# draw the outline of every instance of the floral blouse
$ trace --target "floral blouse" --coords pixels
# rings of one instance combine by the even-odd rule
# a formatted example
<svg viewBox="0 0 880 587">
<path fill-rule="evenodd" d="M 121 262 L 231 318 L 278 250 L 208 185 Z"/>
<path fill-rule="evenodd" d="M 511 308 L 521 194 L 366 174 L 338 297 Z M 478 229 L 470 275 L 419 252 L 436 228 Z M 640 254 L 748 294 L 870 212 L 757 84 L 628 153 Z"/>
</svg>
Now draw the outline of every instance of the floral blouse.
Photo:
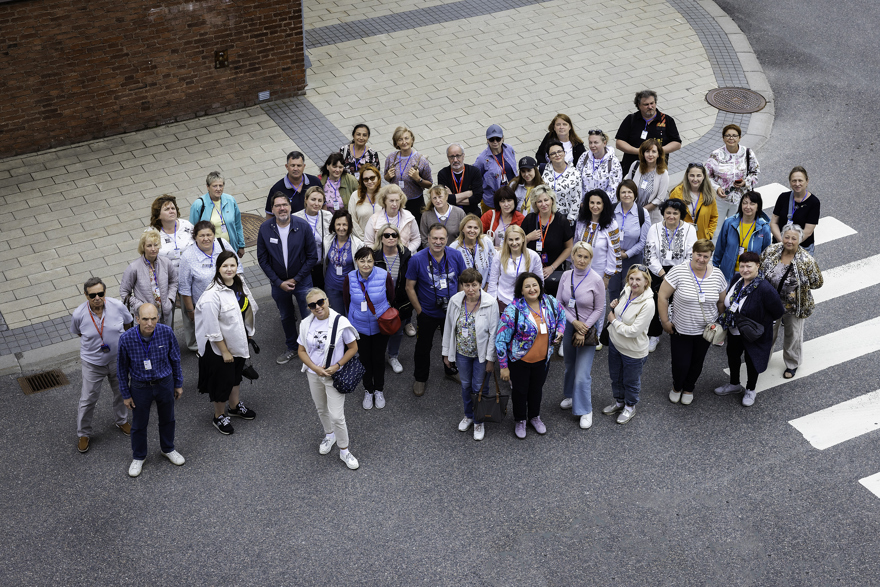
<svg viewBox="0 0 880 587">
<path fill-rule="evenodd" d="M 367 164 L 371 165 L 378 169 L 380 168 L 380 159 L 377 151 L 368 147 L 363 155 L 359 158 L 355 158 L 352 152 L 350 142 L 339 149 L 339 153 L 343 155 L 344 160 L 343 164 L 350 174 L 357 176 L 360 166 Z"/>
<path fill-rule="evenodd" d="M 583 197 L 582 177 L 574 165 L 568 165 L 561 175 L 555 172 L 551 164 L 545 168 L 542 178 L 553 190 L 556 195 L 557 207 L 559 212 L 567 218 L 572 225 L 576 222 Z"/>
</svg>

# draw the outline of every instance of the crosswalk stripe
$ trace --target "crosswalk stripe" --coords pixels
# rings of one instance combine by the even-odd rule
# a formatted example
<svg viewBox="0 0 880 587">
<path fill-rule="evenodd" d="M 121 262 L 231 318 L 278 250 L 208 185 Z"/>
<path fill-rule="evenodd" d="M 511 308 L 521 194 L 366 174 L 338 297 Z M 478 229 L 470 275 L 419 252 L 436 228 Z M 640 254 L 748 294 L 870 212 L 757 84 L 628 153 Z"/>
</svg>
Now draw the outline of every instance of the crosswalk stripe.
<svg viewBox="0 0 880 587">
<path fill-rule="evenodd" d="M 880 497 L 880 472 L 865 478 L 859 480 L 859 484 L 860 483 L 874 494 L 875 496 Z"/>
<path fill-rule="evenodd" d="M 791 190 L 791 188 L 778 183 L 773 183 L 755 188 L 755 190 L 761 194 L 763 202 L 770 205 L 768 215 L 769 216 L 780 194 Z M 763 210 L 768 211 L 767 206 Z"/>
<path fill-rule="evenodd" d="M 880 390 L 872 392 L 788 422 L 801 433 L 808 442 L 820 451 L 880 428 Z"/>
<path fill-rule="evenodd" d="M 823 245 L 835 240 L 858 233 L 855 230 L 834 217 L 829 216 L 825 217 L 821 217 L 820 221 L 815 230 L 815 237 L 814 239 L 816 246 Z"/>
<path fill-rule="evenodd" d="M 880 284 L 880 254 L 868 258 L 858 260 L 851 263 L 826 270 L 822 272 L 824 282 L 822 287 L 812 292 L 815 303 L 818 304 L 844 295 Z"/>
<path fill-rule="evenodd" d="M 880 317 L 878 317 L 826 335 L 804 342 L 802 346 L 802 360 L 796 376 L 786 380 L 782 375 L 785 368 L 781 351 L 774 352 L 771 357 L 766 371 L 759 377 L 756 392 L 761 392 L 782 385 L 788 384 L 842 363 L 880 350 Z M 746 381 L 746 372 L 744 364 L 741 373 L 741 381 Z M 729 368 L 725 368 L 725 373 L 730 374 Z M 852 342 L 858 340 L 858 345 Z"/>
</svg>

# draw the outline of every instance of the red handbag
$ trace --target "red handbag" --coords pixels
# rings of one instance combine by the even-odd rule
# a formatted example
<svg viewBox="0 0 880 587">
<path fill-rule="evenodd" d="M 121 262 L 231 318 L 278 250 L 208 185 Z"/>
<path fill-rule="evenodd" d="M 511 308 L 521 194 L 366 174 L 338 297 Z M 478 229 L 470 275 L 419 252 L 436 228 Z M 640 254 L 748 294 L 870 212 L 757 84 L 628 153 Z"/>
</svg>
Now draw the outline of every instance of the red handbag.
<svg viewBox="0 0 880 587">
<path fill-rule="evenodd" d="M 391 307 L 377 318 L 379 329 L 382 334 L 390 336 L 398 332 L 401 327 L 401 321 L 399 313 L 397 309 Z M 367 302 L 369 310 L 375 315 L 376 313 L 375 308 L 367 292 L 364 284 L 359 282 Z"/>
</svg>

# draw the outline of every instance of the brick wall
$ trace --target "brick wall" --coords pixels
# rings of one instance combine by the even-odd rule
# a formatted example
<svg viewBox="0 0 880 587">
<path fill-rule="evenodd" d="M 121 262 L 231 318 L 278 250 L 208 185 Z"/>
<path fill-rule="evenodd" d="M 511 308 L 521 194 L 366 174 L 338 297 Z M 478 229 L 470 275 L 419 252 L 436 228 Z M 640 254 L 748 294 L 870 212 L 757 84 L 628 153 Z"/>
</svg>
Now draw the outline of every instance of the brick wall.
<svg viewBox="0 0 880 587">
<path fill-rule="evenodd" d="M 0 157 L 16 155 L 257 104 L 259 92 L 268 90 L 272 99 L 286 98 L 304 92 L 305 78 L 302 28 L 302 0 L 198 0 L 186 3 L 170 0 L 26 0 L 0 4 Z M 214 50 L 228 50 L 229 66 L 215 69 Z"/>
</svg>

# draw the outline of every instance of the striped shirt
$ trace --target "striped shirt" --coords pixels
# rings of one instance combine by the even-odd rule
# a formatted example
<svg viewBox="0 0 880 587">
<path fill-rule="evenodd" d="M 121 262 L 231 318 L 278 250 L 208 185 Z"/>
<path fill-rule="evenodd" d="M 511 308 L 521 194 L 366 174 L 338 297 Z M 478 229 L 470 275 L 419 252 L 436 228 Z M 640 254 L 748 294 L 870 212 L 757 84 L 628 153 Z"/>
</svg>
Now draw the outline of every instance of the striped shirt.
<svg viewBox="0 0 880 587">
<path fill-rule="evenodd" d="M 672 268 L 669 272 L 665 274 L 664 279 L 675 289 L 670 318 L 677 332 L 684 335 L 700 335 L 707 324 L 715 321 L 718 315 L 717 304 L 720 294 L 727 291 L 727 282 L 720 270 L 709 265 L 706 277 L 698 280 L 692 272 L 691 263 L 685 262 Z M 700 290 L 704 296 L 704 302 L 700 303 L 699 298 Z"/>
</svg>

